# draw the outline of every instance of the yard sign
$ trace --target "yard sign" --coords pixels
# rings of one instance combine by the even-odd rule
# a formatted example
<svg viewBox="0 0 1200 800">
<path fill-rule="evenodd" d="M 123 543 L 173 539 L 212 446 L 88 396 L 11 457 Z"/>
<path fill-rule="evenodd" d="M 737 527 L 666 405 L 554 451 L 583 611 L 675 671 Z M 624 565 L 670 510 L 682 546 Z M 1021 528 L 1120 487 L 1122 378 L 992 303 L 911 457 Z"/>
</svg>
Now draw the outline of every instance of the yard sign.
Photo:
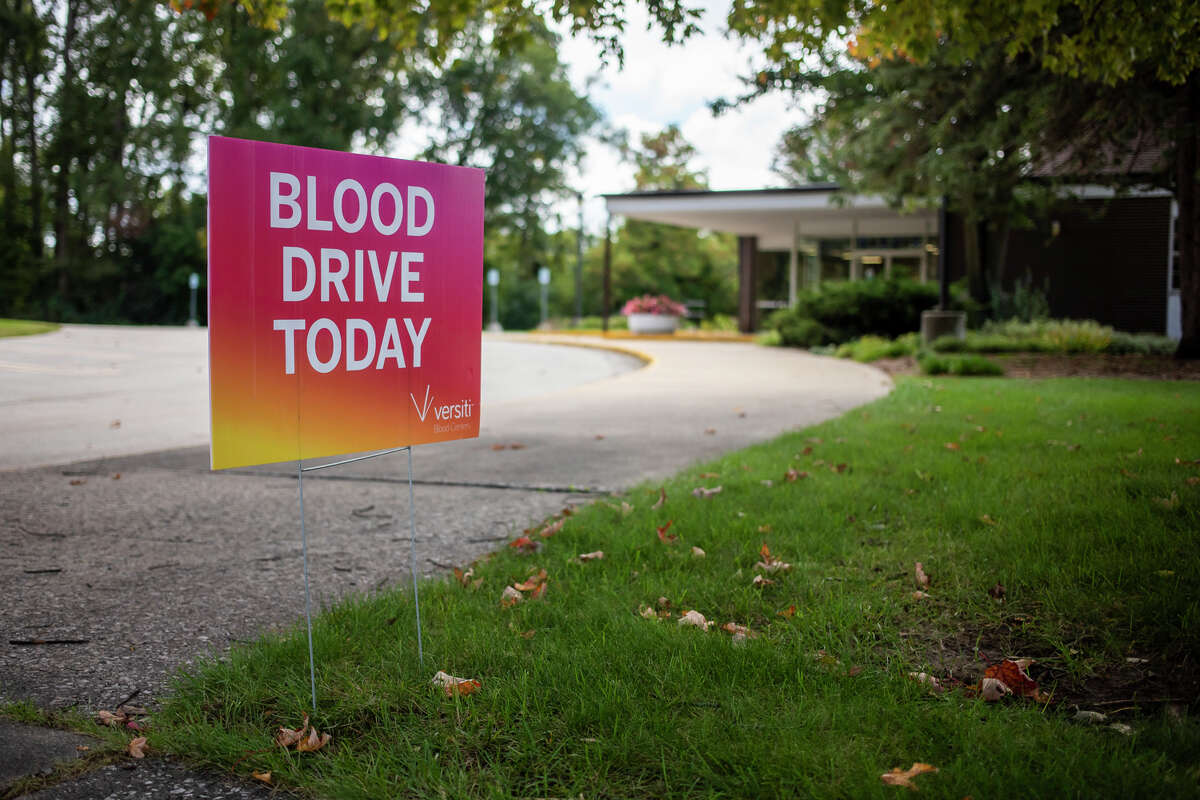
<svg viewBox="0 0 1200 800">
<path fill-rule="evenodd" d="M 210 136 L 209 143 L 208 269 L 212 468 L 219 469 L 478 436 L 484 174 L 481 170 Z"/>
</svg>

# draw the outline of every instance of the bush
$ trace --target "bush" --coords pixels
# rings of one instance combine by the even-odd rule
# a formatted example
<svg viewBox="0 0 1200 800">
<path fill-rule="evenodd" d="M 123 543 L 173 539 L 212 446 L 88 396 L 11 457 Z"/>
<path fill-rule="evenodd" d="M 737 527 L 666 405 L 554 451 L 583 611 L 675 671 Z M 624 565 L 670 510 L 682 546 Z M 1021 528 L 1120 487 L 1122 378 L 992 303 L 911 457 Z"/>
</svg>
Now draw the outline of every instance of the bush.
<svg viewBox="0 0 1200 800">
<path fill-rule="evenodd" d="M 1174 340 L 1165 336 L 1144 333 L 1138 334 L 1131 334 L 1118 331 L 1114 331 L 1109 344 L 1105 352 L 1120 355 L 1149 355 L 1172 356 L 1176 351 L 1178 343 Z"/>
<path fill-rule="evenodd" d="M 963 356 L 944 356 L 927 352 L 921 354 L 917 359 L 923 373 L 930 375 L 948 374 L 958 376 L 988 376 L 1003 375 L 1004 371 L 1001 366 L 983 357 L 971 355 Z"/>
<path fill-rule="evenodd" d="M 813 319 L 791 314 L 776 314 L 776 323 L 773 328 L 778 332 L 782 345 L 806 348 L 825 344 L 829 342 L 831 338 L 829 331 L 820 323 Z"/>
<path fill-rule="evenodd" d="M 852 342 L 841 345 L 837 348 L 834 354 L 841 358 L 849 358 L 861 362 L 870 362 L 883 358 L 896 358 L 915 354 L 918 350 L 919 334 L 915 333 L 907 333 L 893 340 L 889 340 L 876 336 L 865 336 Z"/>
<path fill-rule="evenodd" d="M 778 312 L 769 318 L 768 324 L 779 331 L 785 344 L 806 347 L 824 344 L 846 342 L 869 335 L 891 338 L 919 329 L 921 312 L 935 306 L 939 297 L 936 285 L 899 278 L 859 281 L 830 283 L 800 293 L 795 307 Z M 962 299 L 956 294 L 954 307 L 963 308 Z"/>
</svg>

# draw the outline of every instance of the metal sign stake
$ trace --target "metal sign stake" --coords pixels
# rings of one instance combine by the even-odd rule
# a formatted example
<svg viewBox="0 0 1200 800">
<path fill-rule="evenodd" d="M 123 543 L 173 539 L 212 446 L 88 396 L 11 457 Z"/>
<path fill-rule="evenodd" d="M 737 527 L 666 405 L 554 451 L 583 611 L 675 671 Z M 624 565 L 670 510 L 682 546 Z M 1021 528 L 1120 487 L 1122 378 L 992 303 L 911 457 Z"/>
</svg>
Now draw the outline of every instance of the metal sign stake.
<svg viewBox="0 0 1200 800">
<path fill-rule="evenodd" d="M 316 714 L 315 663 L 312 630 L 310 586 L 308 564 L 308 550 L 304 508 L 303 479 L 304 473 L 378 457 L 407 450 L 408 458 L 409 520 L 410 524 L 410 565 L 413 582 L 419 664 L 424 667 L 415 543 L 415 513 L 412 456 L 412 446 L 404 446 L 328 463 L 305 467 L 302 461 L 297 460 L 297 471 L 302 541 L 303 574 L 305 597 L 305 610 L 310 670 L 310 684 L 313 713 Z"/>
</svg>

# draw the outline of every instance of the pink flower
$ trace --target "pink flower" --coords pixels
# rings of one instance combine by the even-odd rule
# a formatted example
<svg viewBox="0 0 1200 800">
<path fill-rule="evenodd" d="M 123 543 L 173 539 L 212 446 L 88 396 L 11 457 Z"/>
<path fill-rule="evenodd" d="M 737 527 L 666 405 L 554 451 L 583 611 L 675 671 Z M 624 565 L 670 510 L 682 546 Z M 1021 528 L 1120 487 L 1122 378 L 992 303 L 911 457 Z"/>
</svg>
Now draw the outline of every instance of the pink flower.
<svg viewBox="0 0 1200 800">
<path fill-rule="evenodd" d="M 626 316 L 637 313 L 676 316 L 684 316 L 687 312 L 687 307 L 663 295 L 656 296 L 647 294 L 629 300 L 623 307 L 621 313 Z"/>
</svg>

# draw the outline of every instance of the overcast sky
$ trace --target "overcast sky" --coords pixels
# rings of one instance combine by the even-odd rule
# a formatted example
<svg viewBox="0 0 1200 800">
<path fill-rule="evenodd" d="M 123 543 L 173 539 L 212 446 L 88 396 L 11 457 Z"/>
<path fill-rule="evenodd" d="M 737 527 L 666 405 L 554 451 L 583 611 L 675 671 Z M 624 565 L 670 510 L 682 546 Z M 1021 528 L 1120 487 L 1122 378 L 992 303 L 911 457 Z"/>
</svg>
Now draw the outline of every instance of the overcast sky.
<svg viewBox="0 0 1200 800">
<path fill-rule="evenodd" d="M 599 48 L 585 37 L 564 37 L 559 56 L 567 64 L 576 90 L 582 90 L 589 76 L 599 76 L 589 94 L 614 126 L 627 130 L 633 138 L 642 133 L 655 133 L 674 122 L 699 153 L 693 165 L 706 172 L 712 189 L 751 189 L 782 185 L 770 169 L 773 152 L 783 132 L 799 120 L 800 114 L 784 94 L 773 94 L 714 118 L 707 103 L 721 97 L 734 97 L 745 90 L 739 78 L 749 73 L 753 50 L 723 36 L 728 0 L 707 0 L 708 9 L 703 20 L 704 35 L 691 38 L 684 45 L 666 46 L 657 32 L 646 30 L 647 17 L 640 4 L 628 4 L 629 24 L 622 38 L 625 54 L 624 68 L 600 67 Z M 633 190 L 633 166 L 621 163 L 612 148 L 592 146 L 578 182 L 589 199 L 586 205 L 587 227 L 594 232 L 601 228 L 604 212 L 600 194 Z M 573 216 L 576 212 L 569 205 L 561 210 Z"/>
</svg>

